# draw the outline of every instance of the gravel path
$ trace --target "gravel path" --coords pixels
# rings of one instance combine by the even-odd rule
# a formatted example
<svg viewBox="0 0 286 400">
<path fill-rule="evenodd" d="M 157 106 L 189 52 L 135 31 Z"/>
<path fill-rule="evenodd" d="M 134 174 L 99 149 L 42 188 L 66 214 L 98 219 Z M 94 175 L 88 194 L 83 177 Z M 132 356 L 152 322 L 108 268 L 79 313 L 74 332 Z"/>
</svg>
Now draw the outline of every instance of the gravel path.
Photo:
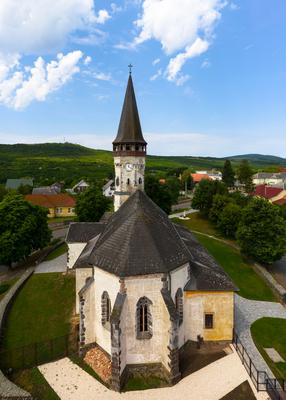
<svg viewBox="0 0 286 400">
<path fill-rule="evenodd" d="M 250 328 L 253 322 L 263 317 L 284 318 L 286 319 L 286 309 L 279 303 L 249 300 L 235 294 L 235 329 L 241 341 L 258 370 L 265 371 L 268 373 L 269 377 L 274 377 L 270 369 L 257 349 L 252 339 Z"/>
<path fill-rule="evenodd" d="M 252 388 L 254 388 L 236 352 L 224 357 L 181 380 L 178 384 L 172 387 L 139 391 L 126 392 L 120 394 L 109 390 L 87 373 L 67 358 L 38 367 L 40 371 L 51 386 L 62 400 L 92 400 L 96 399 L 105 400 L 126 400 L 130 399 L 135 400 L 180 400 L 185 397 L 189 400 L 219 400 L 247 379 L 250 383 Z M 265 392 L 255 393 L 257 399 L 262 400 L 269 399 Z"/>
<path fill-rule="evenodd" d="M 64 254 L 52 260 L 43 262 L 38 265 L 35 270 L 35 273 L 42 273 L 61 272 L 65 272 L 67 269 L 67 253 Z"/>
</svg>

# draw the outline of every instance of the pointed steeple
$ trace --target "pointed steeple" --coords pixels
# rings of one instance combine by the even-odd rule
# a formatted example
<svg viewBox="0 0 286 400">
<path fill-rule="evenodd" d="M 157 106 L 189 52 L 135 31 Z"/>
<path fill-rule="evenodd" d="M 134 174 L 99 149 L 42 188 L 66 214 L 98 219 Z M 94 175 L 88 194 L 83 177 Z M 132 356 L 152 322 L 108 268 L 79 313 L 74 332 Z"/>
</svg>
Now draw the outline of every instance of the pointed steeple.
<svg viewBox="0 0 286 400">
<path fill-rule="evenodd" d="M 131 73 L 130 71 L 124 102 L 120 120 L 117 136 L 113 142 L 114 145 L 121 144 L 141 144 L 145 145 L 147 144 L 143 137 L 137 106 Z"/>
</svg>

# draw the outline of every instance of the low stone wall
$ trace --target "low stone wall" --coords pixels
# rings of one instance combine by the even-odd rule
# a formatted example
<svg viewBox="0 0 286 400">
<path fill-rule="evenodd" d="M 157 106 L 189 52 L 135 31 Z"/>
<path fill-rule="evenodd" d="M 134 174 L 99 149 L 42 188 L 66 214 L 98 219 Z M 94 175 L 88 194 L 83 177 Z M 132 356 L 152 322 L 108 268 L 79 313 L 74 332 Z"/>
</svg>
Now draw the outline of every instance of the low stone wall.
<svg viewBox="0 0 286 400">
<path fill-rule="evenodd" d="M 286 303 L 286 291 L 284 287 L 278 283 L 272 275 L 268 272 L 266 268 L 256 263 L 255 262 L 254 267 L 254 268 L 259 275 L 265 280 L 267 281 L 267 282 L 277 295 L 279 296 L 283 303 Z"/>
<path fill-rule="evenodd" d="M 0 303 L 0 332 L 2 332 L 3 325 L 6 313 L 14 297 L 28 278 L 32 275 L 34 271 L 34 267 L 30 267 L 22 276 L 12 287 L 4 297 Z M 0 370 L 0 399 L 18 400 L 19 399 L 32 399 L 32 397 L 29 393 L 18 387 L 13 383 L 6 378 L 4 374 Z"/>
</svg>

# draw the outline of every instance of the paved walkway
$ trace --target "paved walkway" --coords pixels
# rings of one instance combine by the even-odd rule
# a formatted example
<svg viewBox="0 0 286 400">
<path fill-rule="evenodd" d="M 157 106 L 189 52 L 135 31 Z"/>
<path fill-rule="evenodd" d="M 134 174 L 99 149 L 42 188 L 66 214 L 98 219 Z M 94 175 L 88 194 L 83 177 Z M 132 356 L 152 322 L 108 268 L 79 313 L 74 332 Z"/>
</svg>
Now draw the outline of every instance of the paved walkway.
<svg viewBox="0 0 286 400">
<path fill-rule="evenodd" d="M 273 374 L 257 349 L 252 339 L 250 328 L 253 322 L 263 317 L 284 318 L 286 319 L 286 309 L 279 303 L 249 300 L 235 294 L 235 329 L 241 341 L 258 370 L 266 371 L 271 378 Z"/>
<path fill-rule="evenodd" d="M 188 210 L 182 211 L 175 213 L 169 215 L 170 220 L 172 218 L 177 218 L 190 214 L 198 212 L 199 211 L 191 208 Z"/>
<path fill-rule="evenodd" d="M 35 273 L 42 273 L 61 272 L 65 272 L 67 269 L 67 253 L 64 254 L 52 260 L 43 262 L 38 265 L 35 270 Z"/>
<path fill-rule="evenodd" d="M 130 399 L 135 400 L 180 400 L 183 398 L 190 400 L 218 400 L 249 378 L 236 352 L 234 352 L 190 375 L 183 379 L 176 385 L 172 387 L 128 392 L 119 394 L 108 389 L 79 367 L 67 358 L 51 363 L 40 366 L 39 369 L 50 385 L 62 400 L 92 400 L 96 399 L 105 400 L 126 400 Z M 265 400 L 269 397 L 263 392 L 255 393 L 258 400 Z M 252 381 L 250 383 L 253 389 Z"/>
</svg>

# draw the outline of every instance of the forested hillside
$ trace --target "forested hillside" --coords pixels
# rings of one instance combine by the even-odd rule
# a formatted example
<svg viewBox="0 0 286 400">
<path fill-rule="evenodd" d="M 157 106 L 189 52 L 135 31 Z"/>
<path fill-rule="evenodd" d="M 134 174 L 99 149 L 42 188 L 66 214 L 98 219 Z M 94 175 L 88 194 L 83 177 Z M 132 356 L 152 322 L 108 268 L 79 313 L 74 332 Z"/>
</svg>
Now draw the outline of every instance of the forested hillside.
<svg viewBox="0 0 286 400">
<path fill-rule="evenodd" d="M 67 143 L 45 143 L 43 144 L 22 144 L 8 145 L 0 144 L 0 183 L 5 183 L 7 178 L 18 178 L 27 176 L 34 177 L 36 185 L 42 185 L 49 184 L 55 181 L 65 181 L 66 186 L 70 186 L 79 179 L 84 178 L 100 183 L 113 175 L 113 157 L 110 151 L 90 149 L 83 146 Z M 147 156 L 147 171 L 161 171 L 162 175 L 165 173 L 175 173 L 181 170 L 188 168 L 195 170 L 200 169 L 222 168 L 225 158 L 200 157 L 186 156 Z M 278 166 L 286 165 L 286 160 L 278 157 L 273 156 L 253 155 L 249 155 L 233 156 L 229 157 L 232 161 L 235 168 L 242 158 L 248 159 L 255 170 L 276 170 Z"/>
</svg>

